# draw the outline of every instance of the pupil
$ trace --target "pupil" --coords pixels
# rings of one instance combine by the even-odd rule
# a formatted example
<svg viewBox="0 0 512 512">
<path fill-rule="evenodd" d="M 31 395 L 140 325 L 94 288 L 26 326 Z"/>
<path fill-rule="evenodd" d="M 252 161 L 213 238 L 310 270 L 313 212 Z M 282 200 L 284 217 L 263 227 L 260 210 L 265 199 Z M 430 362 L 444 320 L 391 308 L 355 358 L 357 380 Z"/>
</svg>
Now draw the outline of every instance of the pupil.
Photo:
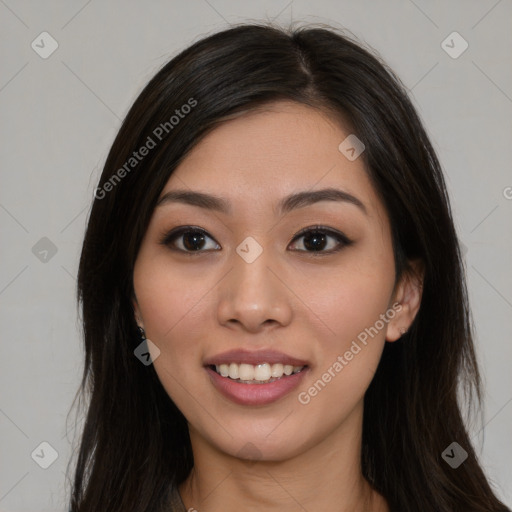
<svg viewBox="0 0 512 512">
<path fill-rule="evenodd" d="M 185 248 L 188 250 L 192 250 L 192 251 L 201 249 L 202 245 L 198 248 L 195 244 L 199 241 L 204 243 L 204 235 L 200 233 L 185 233 L 183 239 Z"/>
<path fill-rule="evenodd" d="M 304 246 L 308 249 L 318 250 L 323 248 L 325 243 L 325 239 L 326 235 L 323 233 L 318 232 L 314 232 L 304 237 Z M 307 243 L 309 239 L 312 243 Z"/>
</svg>

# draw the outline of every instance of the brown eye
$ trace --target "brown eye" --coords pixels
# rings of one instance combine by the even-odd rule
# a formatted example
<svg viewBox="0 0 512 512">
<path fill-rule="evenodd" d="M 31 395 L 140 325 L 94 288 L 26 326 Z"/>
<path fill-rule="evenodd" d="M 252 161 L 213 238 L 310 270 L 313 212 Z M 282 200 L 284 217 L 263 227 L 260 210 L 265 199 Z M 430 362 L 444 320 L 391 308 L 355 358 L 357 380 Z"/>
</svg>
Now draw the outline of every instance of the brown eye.
<svg viewBox="0 0 512 512">
<path fill-rule="evenodd" d="M 211 250 L 220 249 L 220 246 L 203 230 L 189 227 L 185 227 L 174 230 L 167 234 L 166 234 L 161 243 L 171 249 L 189 253 L 199 252 L 203 252 Z M 213 247 L 208 247 L 207 239 L 214 241 L 215 242 Z"/>
<path fill-rule="evenodd" d="M 338 232 L 318 226 L 319 227 L 308 228 L 302 231 L 294 238 L 293 243 L 297 240 L 303 239 L 302 243 L 297 245 L 304 247 L 304 249 L 294 249 L 302 252 L 321 253 L 333 253 L 338 251 L 352 243 L 346 236 Z"/>
</svg>

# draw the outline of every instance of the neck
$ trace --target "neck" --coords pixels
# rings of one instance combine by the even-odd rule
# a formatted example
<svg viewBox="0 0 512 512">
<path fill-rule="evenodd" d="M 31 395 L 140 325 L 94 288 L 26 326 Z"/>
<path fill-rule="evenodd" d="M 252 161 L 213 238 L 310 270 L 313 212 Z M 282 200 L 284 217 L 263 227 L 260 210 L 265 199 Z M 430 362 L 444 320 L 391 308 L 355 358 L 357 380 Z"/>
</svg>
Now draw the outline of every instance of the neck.
<svg viewBox="0 0 512 512">
<path fill-rule="evenodd" d="M 339 512 L 389 512 L 384 498 L 374 491 L 362 475 L 360 461 L 362 421 L 362 406 L 360 411 L 355 411 L 345 423 L 317 444 L 285 460 L 244 460 L 221 451 L 210 444 L 190 426 L 190 433 L 194 456 L 194 467 L 187 480 L 179 486 L 179 492 L 187 509 L 209 512 L 261 511 L 274 512 L 286 510 L 335 510 Z"/>
</svg>

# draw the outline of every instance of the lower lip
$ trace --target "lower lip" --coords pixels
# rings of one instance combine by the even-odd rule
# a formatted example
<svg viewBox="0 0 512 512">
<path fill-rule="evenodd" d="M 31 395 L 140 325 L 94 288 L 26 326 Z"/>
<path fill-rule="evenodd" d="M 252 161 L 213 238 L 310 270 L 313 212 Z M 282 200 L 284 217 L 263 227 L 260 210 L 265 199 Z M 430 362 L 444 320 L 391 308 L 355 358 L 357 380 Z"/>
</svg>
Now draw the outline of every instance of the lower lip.
<svg viewBox="0 0 512 512">
<path fill-rule="evenodd" d="M 241 405 L 265 405 L 276 401 L 288 394 L 299 385 L 309 368 L 306 368 L 300 372 L 288 376 L 284 376 L 279 379 L 269 383 L 263 384 L 245 384 L 220 375 L 209 367 L 204 368 L 209 374 L 213 384 L 219 392 L 232 401 Z"/>
</svg>

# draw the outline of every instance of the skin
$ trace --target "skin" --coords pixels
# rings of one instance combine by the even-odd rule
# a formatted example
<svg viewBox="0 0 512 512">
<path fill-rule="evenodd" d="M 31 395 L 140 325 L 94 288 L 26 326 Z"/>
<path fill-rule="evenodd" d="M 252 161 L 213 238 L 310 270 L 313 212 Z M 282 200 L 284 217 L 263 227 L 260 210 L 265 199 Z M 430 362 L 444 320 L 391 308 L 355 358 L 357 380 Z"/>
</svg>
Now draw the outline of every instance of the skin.
<svg viewBox="0 0 512 512">
<path fill-rule="evenodd" d="M 134 306 L 137 322 L 145 329 L 146 335 L 162 352 L 153 365 L 164 388 L 188 420 L 195 464 L 190 476 L 179 488 L 185 506 L 200 511 L 297 511 L 301 510 L 388 511 L 387 503 L 362 476 L 360 464 L 363 398 L 377 367 L 386 341 L 395 342 L 414 319 L 421 301 L 421 274 L 405 274 L 395 287 L 394 260 L 388 216 L 367 175 L 362 158 L 350 162 L 337 148 L 351 132 L 316 109 L 284 100 L 220 124 L 197 145 L 171 176 L 162 193 L 181 188 L 210 193 L 230 201 L 231 215 L 180 203 L 166 203 L 155 209 L 136 260 L 134 272 Z M 204 359 L 233 348 L 273 348 L 309 362 L 309 370 L 300 387 L 274 403 L 262 406 L 235 405 L 213 387 L 203 365 Z M 401 308 L 360 351 L 306 406 L 298 401 L 299 392 L 307 391 L 349 347 L 363 330 L 373 325 L 398 302 Z M 276 202 L 290 193 L 328 187 L 342 189 L 357 197 L 366 206 L 367 214 L 349 202 L 322 201 L 278 216 Z M 183 224 L 201 227 L 208 233 L 203 249 L 190 256 L 159 243 L 164 234 Z M 344 233 L 353 243 L 330 255 L 338 240 L 329 236 L 320 256 L 306 245 L 307 235 L 293 241 L 301 229 L 318 224 Z M 256 260 L 249 264 L 235 252 L 238 245 L 250 235 L 264 250 Z M 174 247 L 184 249 L 184 236 L 174 239 Z"/>
</svg>

